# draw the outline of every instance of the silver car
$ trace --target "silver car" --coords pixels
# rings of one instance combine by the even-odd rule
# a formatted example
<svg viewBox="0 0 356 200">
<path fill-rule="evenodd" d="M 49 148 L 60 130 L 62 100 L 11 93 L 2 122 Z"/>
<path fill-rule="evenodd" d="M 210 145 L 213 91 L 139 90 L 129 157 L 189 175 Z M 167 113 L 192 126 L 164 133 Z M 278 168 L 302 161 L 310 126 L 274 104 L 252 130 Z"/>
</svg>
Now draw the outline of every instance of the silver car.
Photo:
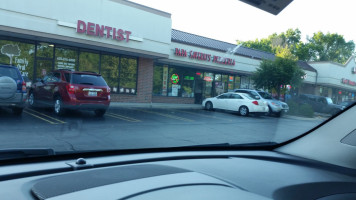
<svg viewBox="0 0 356 200">
<path fill-rule="evenodd" d="M 25 105 L 25 101 L 27 97 L 26 88 L 26 83 L 21 75 L 19 70 L 17 67 L 6 65 L 0 65 L 0 107 L 10 107 L 15 115 L 20 115 L 22 112 Z"/>
<path fill-rule="evenodd" d="M 262 99 L 266 101 L 267 101 L 269 109 L 269 115 L 275 115 L 278 117 L 279 117 L 283 114 L 289 111 L 289 107 L 287 103 L 283 102 L 273 98 L 272 97 L 269 93 L 262 91 L 253 90 L 249 89 L 236 89 L 235 92 L 244 93 L 248 93 L 257 99 Z"/>
</svg>

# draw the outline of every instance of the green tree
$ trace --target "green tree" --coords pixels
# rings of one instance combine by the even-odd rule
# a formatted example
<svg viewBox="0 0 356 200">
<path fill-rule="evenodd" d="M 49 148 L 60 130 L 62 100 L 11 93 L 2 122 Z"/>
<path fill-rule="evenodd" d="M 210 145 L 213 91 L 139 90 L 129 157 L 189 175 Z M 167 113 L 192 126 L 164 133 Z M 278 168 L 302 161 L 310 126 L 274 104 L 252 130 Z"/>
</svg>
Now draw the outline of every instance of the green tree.
<svg viewBox="0 0 356 200">
<path fill-rule="evenodd" d="M 297 66 L 297 63 L 294 55 L 292 55 L 288 48 L 281 48 L 278 53 L 281 57 L 277 56 L 274 61 L 270 60 L 263 60 L 260 65 L 252 76 L 252 80 L 254 81 L 256 88 L 265 88 L 269 90 L 273 89 L 277 91 L 278 97 L 279 99 L 281 92 L 281 86 L 285 85 L 289 85 L 298 86 L 302 83 L 302 77 L 305 74 L 303 70 Z"/>
<path fill-rule="evenodd" d="M 242 44 L 246 47 L 247 47 L 264 51 L 271 53 L 276 53 L 277 49 L 281 47 L 293 47 L 300 42 L 301 37 L 301 33 L 299 29 L 288 29 L 285 33 L 283 32 L 279 34 L 275 33 L 274 33 L 266 38 L 247 41 L 243 42 L 244 41 L 237 41 L 237 44 Z"/>
<path fill-rule="evenodd" d="M 339 63 L 344 63 L 354 54 L 355 46 L 354 42 L 350 41 L 346 42 L 343 36 L 335 33 L 329 33 L 325 34 L 319 31 L 320 32 L 314 33 L 313 37 L 308 39 L 309 46 L 312 51 L 311 61 L 331 61 Z"/>
<path fill-rule="evenodd" d="M 330 33 L 325 34 L 321 32 L 314 33 L 313 38 L 308 38 L 306 42 L 301 42 L 301 31 L 298 29 L 288 29 L 287 31 L 279 34 L 275 33 L 271 35 L 266 38 L 247 41 L 245 42 L 241 41 L 237 41 L 237 44 L 242 44 L 247 47 L 264 51 L 276 54 L 280 48 L 288 48 L 293 55 L 299 60 L 308 61 L 331 61 L 341 63 L 345 63 L 355 52 L 355 43 L 351 41 L 346 42 L 343 36 L 335 33 L 332 34 Z"/>
</svg>

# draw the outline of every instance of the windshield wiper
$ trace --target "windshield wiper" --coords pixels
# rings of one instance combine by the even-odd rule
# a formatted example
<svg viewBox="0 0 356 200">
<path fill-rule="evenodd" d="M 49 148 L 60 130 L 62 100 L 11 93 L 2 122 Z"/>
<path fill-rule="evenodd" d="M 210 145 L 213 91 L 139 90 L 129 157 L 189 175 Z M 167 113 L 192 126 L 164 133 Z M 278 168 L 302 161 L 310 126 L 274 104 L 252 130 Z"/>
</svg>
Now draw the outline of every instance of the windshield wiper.
<svg viewBox="0 0 356 200">
<path fill-rule="evenodd" d="M 20 148 L 16 149 L 4 149 L 0 150 L 0 160 L 3 160 L 21 158 L 33 157 L 46 156 L 55 155 L 55 151 L 53 149 L 47 148 L 31 148 L 25 149 Z"/>
</svg>

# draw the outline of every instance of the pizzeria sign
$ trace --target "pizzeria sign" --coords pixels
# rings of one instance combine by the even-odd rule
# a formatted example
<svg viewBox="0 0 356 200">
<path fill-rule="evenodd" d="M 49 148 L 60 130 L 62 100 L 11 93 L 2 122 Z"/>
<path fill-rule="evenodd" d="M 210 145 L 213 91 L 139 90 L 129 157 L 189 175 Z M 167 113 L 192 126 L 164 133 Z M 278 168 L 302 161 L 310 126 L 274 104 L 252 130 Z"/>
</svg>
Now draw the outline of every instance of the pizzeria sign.
<svg viewBox="0 0 356 200">
<path fill-rule="evenodd" d="M 226 65 L 235 66 L 235 60 L 230 58 L 226 58 L 209 54 L 199 52 L 195 51 L 188 51 L 184 49 L 175 48 L 174 53 L 174 55 L 182 57 L 188 57 L 188 58 L 197 60 L 211 62 L 219 64 Z"/>
</svg>

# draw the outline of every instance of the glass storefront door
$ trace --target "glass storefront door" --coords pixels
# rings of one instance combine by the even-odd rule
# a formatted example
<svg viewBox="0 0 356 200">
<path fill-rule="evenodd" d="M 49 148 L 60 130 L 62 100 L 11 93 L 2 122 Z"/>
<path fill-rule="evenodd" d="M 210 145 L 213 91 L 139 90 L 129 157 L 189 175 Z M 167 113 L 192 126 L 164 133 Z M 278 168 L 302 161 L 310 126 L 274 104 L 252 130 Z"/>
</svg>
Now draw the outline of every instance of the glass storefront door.
<svg viewBox="0 0 356 200">
<path fill-rule="evenodd" d="M 53 60 L 47 60 L 37 59 L 36 64 L 36 78 L 42 78 L 50 72 L 51 72 L 53 68 L 52 69 L 53 65 Z"/>
<path fill-rule="evenodd" d="M 205 72 L 204 75 L 203 93 L 203 99 L 206 98 L 212 97 L 213 82 L 214 78 L 214 74 L 212 73 Z"/>
</svg>

